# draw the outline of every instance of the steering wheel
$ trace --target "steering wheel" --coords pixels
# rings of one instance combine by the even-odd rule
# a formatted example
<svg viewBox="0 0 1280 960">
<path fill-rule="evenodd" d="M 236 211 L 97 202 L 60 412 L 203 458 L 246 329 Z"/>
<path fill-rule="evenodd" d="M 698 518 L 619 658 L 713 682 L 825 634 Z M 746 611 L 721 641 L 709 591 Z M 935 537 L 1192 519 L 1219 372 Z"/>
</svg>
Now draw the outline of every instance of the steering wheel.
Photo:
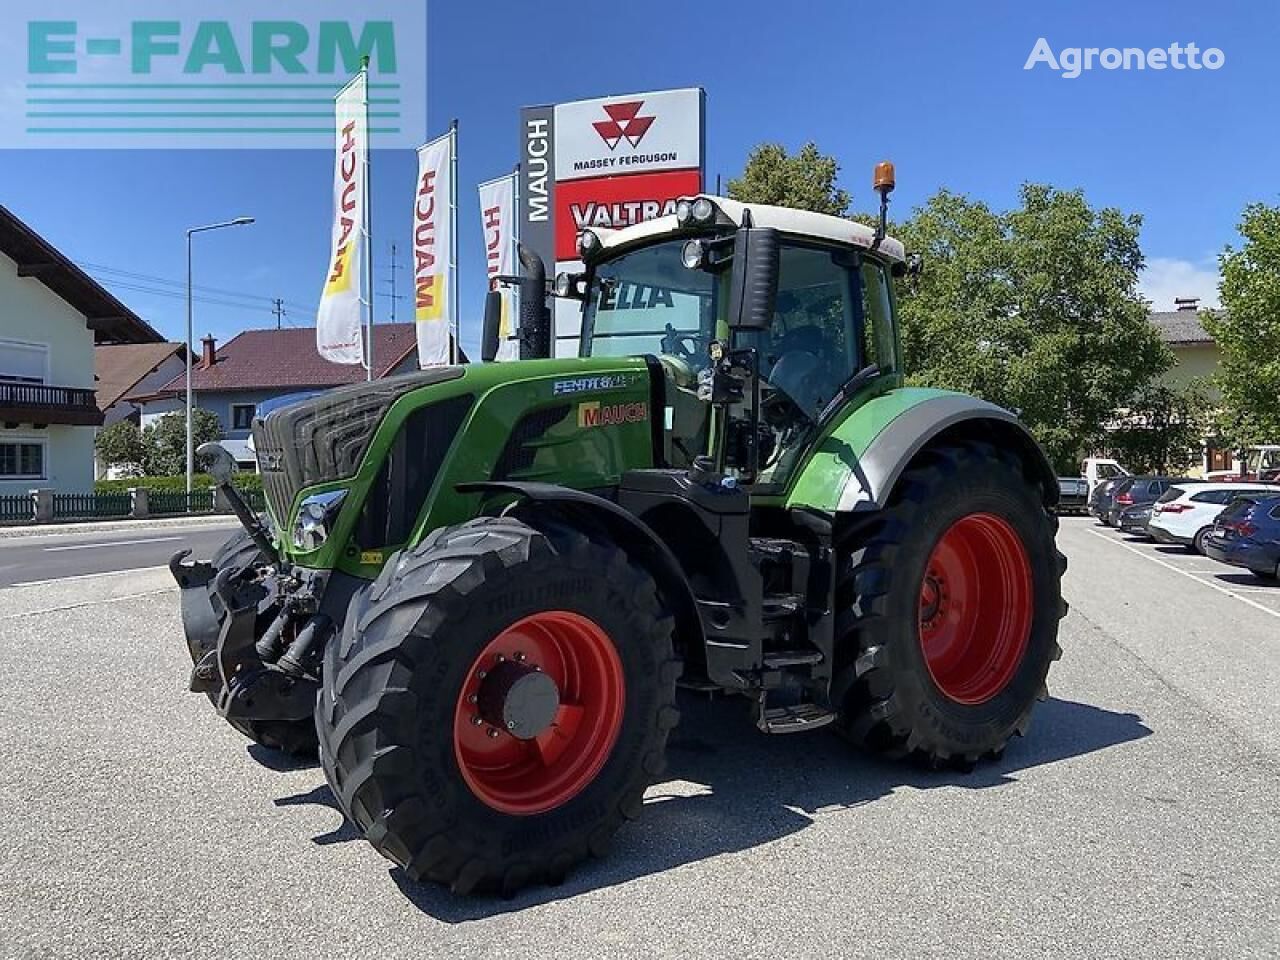
<svg viewBox="0 0 1280 960">
<path fill-rule="evenodd" d="M 672 325 L 668 323 L 661 341 L 661 349 L 663 353 L 691 362 L 697 361 L 700 353 L 699 346 L 700 334 L 695 332 L 684 332 L 676 330 Z"/>
</svg>

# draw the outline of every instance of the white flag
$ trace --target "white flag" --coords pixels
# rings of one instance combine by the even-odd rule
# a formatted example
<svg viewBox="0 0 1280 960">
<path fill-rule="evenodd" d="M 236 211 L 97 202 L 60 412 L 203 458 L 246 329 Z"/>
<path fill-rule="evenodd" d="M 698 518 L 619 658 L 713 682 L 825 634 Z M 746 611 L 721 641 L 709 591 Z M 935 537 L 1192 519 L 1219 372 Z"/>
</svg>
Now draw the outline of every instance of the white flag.
<svg viewBox="0 0 1280 960">
<path fill-rule="evenodd" d="M 366 99 L 367 79 L 363 71 L 338 94 L 336 101 L 337 128 L 334 185 L 334 218 L 330 264 L 318 312 L 316 333 L 318 353 L 328 361 L 343 364 L 360 364 L 364 362 L 361 313 L 361 270 L 365 223 L 366 162 L 368 135 Z"/>
<path fill-rule="evenodd" d="M 453 137 L 450 133 L 420 148 L 417 187 L 415 199 L 413 249 L 416 328 L 420 368 L 450 363 L 450 298 L 456 294 L 449 287 L 449 265 L 452 231 L 451 186 Z"/>
<path fill-rule="evenodd" d="M 515 288 L 496 284 L 497 276 L 515 276 L 516 246 L 515 173 L 478 185 L 484 237 L 489 288 L 499 290 L 501 297 L 501 314 L 497 359 L 501 361 L 519 359 L 518 341 L 514 340 L 515 307 Z"/>
</svg>

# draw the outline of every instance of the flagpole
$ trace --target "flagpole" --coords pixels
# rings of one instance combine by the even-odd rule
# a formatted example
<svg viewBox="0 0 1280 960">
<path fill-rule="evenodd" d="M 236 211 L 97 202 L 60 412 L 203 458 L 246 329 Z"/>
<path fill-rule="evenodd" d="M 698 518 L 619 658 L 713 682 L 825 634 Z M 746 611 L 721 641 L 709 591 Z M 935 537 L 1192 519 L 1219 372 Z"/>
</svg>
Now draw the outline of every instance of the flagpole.
<svg viewBox="0 0 1280 960">
<path fill-rule="evenodd" d="M 367 321 L 366 322 L 366 362 L 367 380 L 372 382 L 374 367 L 374 345 L 373 336 L 374 314 L 374 283 L 372 231 L 371 176 L 371 133 L 369 119 L 369 72 L 370 56 L 364 55 L 361 70 L 364 76 L 364 129 L 365 133 L 364 194 L 364 242 Z"/>
<path fill-rule="evenodd" d="M 450 132 L 451 139 L 450 162 L 450 278 L 449 282 L 450 324 L 451 329 L 449 351 L 450 363 L 455 366 L 458 362 L 459 314 L 459 305 L 460 293 L 457 280 L 457 170 L 458 122 L 456 118 L 451 121 Z"/>
<path fill-rule="evenodd" d="M 519 274 L 518 246 L 521 234 L 520 198 L 521 162 L 514 164 L 512 176 L 513 184 L 513 199 L 512 203 L 513 227 L 512 249 L 515 254 L 512 262 Z M 509 351 L 512 339 L 518 344 L 519 331 L 518 326 L 520 312 L 519 295 L 519 285 L 509 287 L 509 306 L 510 314 L 507 334 L 508 342 L 505 349 Z M 509 353 L 504 351 L 504 356 L 509 358 Z"/>
</svg>

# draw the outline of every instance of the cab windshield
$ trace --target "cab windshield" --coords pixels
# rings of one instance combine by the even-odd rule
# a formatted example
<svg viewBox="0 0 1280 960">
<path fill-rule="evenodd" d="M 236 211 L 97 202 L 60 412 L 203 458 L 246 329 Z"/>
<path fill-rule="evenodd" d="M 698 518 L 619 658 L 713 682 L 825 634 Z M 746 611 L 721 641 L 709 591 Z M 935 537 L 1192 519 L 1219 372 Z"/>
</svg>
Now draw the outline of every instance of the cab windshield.
<svg viewBox="0 0 1280 960">
<path fill-rule="evenodd" d="M 582 349 L 583 356 L 617 356 L 662 355 L 680 358 L 698 371 L 709 364 L 708 347 L 715 334 L 716 321 L 725 293 L 726 276 L 686 268 L 681 259 L 682 238 L 639 248 L 600 265 L 594 272 L 583 313 L 584 333 Z"/>
</svg>

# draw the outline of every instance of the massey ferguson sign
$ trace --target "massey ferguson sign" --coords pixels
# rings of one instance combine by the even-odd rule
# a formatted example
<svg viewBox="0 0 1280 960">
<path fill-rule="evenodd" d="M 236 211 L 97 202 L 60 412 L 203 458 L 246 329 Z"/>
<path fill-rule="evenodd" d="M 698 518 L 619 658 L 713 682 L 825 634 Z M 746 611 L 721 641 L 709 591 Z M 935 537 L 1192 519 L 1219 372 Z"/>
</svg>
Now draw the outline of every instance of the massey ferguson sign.
<svg viewBox="0 0 1280 960">
<path fill-rule="evenodd" d="M 557 182 L 595 177 L 667 170 L 700 169 L 702 165 L 703 95 L 697 88 L 575 102 L 556 106 L 554 113 L 556 142 L 555 167 Z"/>
<path fill-rule="evenodd" d="M 549 270 L 576 269 L 576 236 L 583 227 L 620 228 L 670 213 L 677 198 L 702 191 L 705 96 L 701 89 L 691 88 L 622 95 L 526 109 L 521 114 L 520 239 L 546 261 Z M 576 303 L 556 303 L 557 353 L 576 353 Z"/>
</svg>

